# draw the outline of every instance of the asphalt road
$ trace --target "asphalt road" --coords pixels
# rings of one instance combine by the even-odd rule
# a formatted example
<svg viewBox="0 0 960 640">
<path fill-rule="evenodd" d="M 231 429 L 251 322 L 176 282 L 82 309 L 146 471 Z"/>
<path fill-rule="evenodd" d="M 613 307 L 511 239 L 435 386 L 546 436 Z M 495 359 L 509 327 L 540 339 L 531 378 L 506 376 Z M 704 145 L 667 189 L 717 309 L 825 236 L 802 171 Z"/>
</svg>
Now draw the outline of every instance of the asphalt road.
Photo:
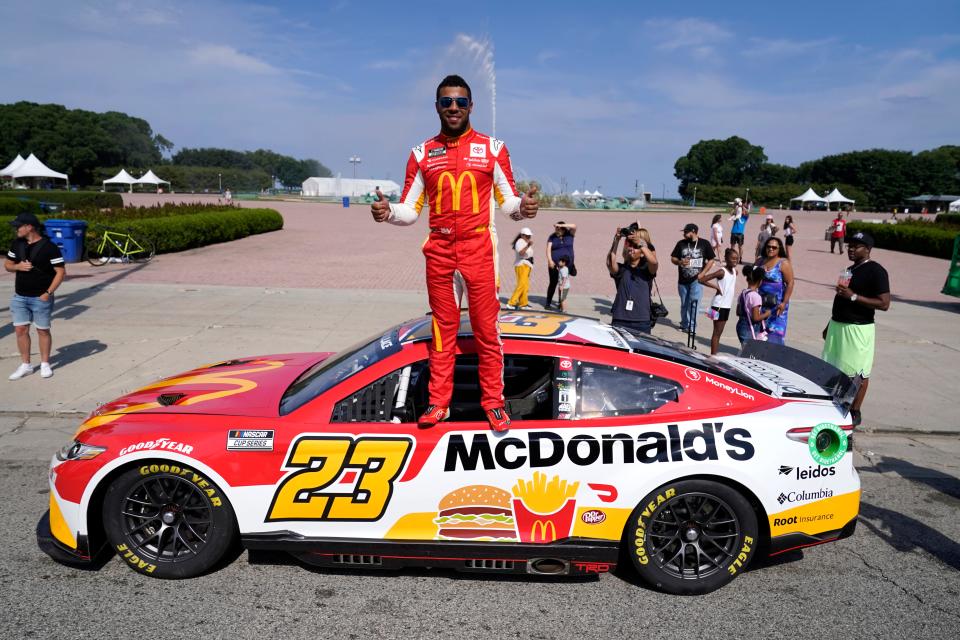
<svg viewBox="0 0 960 640">
<path fill-rule="evenodd" d="M 33 530 L 47 503 L 46 459 L 72 432 L 75 418 L 0 417 L 0 488 L 5 496 L 0 532 L 6 542 L 0 569 L 0 638 L 118 638 L 122 637 L 283 638 L 453 637 L 458 638 L 610 638 L 646 635 L 662 638 L 765 637 L 800 638 L 877 637 L 957 638 L 960 580 L 960 438 L 858 434 L 856 460 L 864 486 L 860 524 L 853 538 L 805 550 L 752 568 L 728 586 L 708 596 L 682 598 L 655 593 L 634 582 L 628 574 L 579 581 L 462 575 L 436 570 L 349 573 L 306 568 L 282 555 L 244 553 L 224 569 L 190 581 L 163 581 L 135 574 L 114 558 L 98 570 L 86 571 L 58 566 L 37 548 Z"/>
</svg>

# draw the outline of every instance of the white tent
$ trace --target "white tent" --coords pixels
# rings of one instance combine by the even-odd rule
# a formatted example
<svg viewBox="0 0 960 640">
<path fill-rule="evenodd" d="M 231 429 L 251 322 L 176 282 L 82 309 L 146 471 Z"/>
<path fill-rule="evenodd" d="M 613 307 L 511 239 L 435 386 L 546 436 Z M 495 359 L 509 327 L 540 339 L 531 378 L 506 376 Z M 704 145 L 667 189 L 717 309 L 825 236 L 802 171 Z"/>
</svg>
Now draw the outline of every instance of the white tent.
<svg viewBox="0 0 960 640">
<path fill-rule="evenodd" d="M 120 172 L 111 178 L 103 181 L 103 185 L 112 184 L 121 184 L 130 185 L 132 191 L 132 185 L 137 183 L 137 179 L 127 173 L 125 169 L 121 169 Z"/>
<path fill-rule="evenodd" d="M 16 158 L 0 171 L 0 176 L 12 176 L 13 172 L 25 162 L 22 156 L 18 154 Z"/>
<path fill-rule="evenodd" d="M 839 203 L 855 203 L 855 200 L 847 198 L 841 194 L 837 188 L 835 189 L 826 196 L 825 196 L 823 200 L 828 203 L 838 202 Z"/>
<path fill-rule="evenodd" d="M 957 199 L 949 204 L 949 211 L 952 212 L 960 212 L 960 199 Z"/>
<path fill-rule="evenodd" d="M 31 153 L 25 161 L 16 169 L 11 173 L 11 177 L 16 179 L 23 178 L 53 178 L 68 181 L 68 175 L 51 170 Z"/>
<path fill-rule="evenodd" d="M 317 197 L 357 197 L 374 193 L 377 187 L 387 196 L 400 194 L 402 186 L 391 180 L 356 179 L 333 177 L 310 177 L 302 183 L 302 195 Z"/>
<path fill-rule="evenodd" d="M 148 170 L 146 173 L 134 182 L 136 184 L 149 184 L 158 185 L 162 183 L 165 184 L 170 184 L 170 182 L 162 179 L 155 175 L 152 170 Z"/>
<path fill-rule="evenodd" d="M 826 200 L 814 192 L 812 188 L 808 188 L 806 192 L 801 195 L 797 197 L 792 198 L 791 201 L 795 201 L 799 200 L 801 203 L 812 202 L 826 202 Z"/>
<path fill-rule="evenodd" d="M 598 191 L 600 190 L 596 190 L 591 194 L 595 197 L 602 197 L 602 194 Z"/>
<path fill-rule="evenodd" d="M 579 190 L 574 190 L 576 191 L 572 192 L 571 196 L 576 197 L 580 196 L 581 194 Z"/>
</svg>

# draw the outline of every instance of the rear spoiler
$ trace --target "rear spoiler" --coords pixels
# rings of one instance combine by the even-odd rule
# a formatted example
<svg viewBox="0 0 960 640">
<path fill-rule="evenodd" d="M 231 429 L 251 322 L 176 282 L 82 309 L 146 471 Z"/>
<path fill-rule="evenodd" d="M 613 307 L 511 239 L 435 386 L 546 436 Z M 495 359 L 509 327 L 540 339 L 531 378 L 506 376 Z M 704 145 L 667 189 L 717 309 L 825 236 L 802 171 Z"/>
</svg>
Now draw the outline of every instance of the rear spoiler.
<svg viewBox="0 0 960 640">
<path fill-rule="evenodd" d="M 779 366 L 813 382 L 822 388 L 832 399 L 834 403 L 846 415 L 864 380 L 861 375 L 850 377 L 832 365 L 817 357 L 793 348 L 764 341 L 750 340 L 745 344 L 738 356 L 745 358 L 758 360 Z"/>
</svg>

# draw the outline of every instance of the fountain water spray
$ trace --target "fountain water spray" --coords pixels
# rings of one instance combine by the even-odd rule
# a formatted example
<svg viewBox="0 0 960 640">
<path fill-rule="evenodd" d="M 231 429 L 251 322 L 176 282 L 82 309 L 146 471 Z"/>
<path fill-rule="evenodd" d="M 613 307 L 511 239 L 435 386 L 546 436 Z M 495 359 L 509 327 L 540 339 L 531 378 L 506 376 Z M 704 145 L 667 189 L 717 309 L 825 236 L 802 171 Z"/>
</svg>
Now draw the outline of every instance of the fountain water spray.
<svg viewBox="0 0 960 640">
<path fill-rule="evenodd" d="M 492 42 L 488 39 L 478 40 L 466 34 L 458 34 L 455 40 L 454 49 L 461 49 L 467 52 L 478 66 L 485 76 L 485 80 L 491 93 L 491 122 L 492 136 L 496 138 L 496 77 Z"/>
</svg>

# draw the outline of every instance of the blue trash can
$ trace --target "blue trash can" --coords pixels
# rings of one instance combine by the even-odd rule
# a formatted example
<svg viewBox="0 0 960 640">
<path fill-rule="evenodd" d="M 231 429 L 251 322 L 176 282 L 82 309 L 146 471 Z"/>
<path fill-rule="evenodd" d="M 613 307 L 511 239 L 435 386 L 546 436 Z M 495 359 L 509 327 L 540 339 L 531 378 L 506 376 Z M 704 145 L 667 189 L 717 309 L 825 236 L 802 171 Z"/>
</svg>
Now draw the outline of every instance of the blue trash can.
<svg viewBox="0 0 960 640">
<path fill-rule="evenodd" d="M 347 195 L 342 198 L 342 206 L 345 208 L 349 208 L 350 204 L 350 199 Z"/>
<path fill-rule="evenodd" d="M 82 261 L 87 222 L 80 220 L 54 219 L 47 219 L 44 224 L 47 236 L 59 247 L 66 263 L 73 263 Z"/>
</svg>

